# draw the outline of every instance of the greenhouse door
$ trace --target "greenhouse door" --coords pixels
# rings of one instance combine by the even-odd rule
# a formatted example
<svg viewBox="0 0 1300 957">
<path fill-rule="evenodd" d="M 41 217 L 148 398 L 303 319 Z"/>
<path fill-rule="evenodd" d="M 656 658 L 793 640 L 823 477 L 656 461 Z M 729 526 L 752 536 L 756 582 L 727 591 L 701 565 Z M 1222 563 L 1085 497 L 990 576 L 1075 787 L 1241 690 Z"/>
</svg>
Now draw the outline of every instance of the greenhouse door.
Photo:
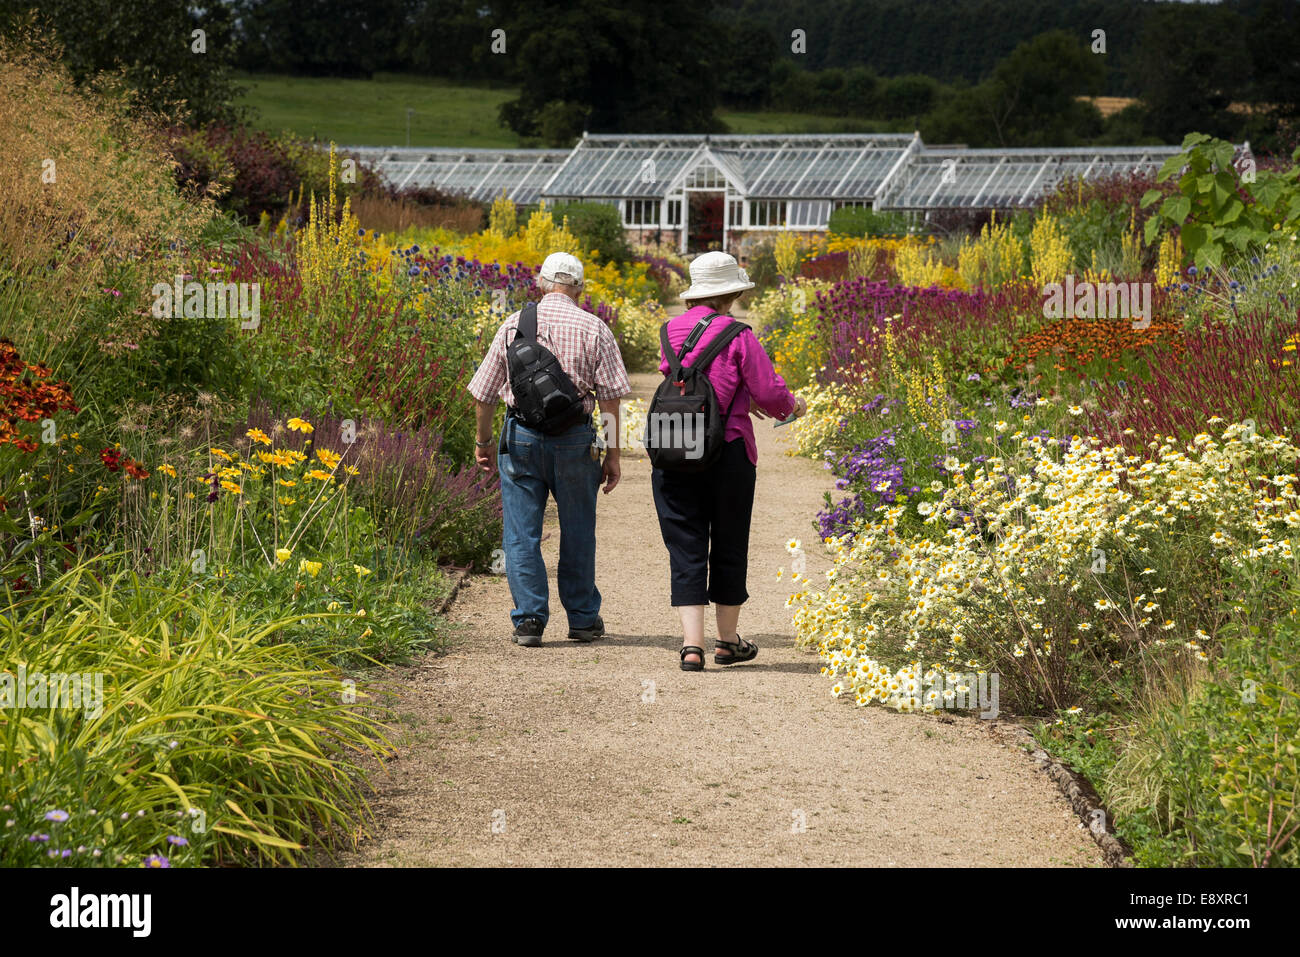
<svg viewBox="0 0 1300 957">
<path fill-rule="evenodd" d="M 725 193 L 721 191 L 707 191 L 687 190 L 686 249 L 686 253 L 699 253 L 723 248 L 725 240 Z"/>
</svg>

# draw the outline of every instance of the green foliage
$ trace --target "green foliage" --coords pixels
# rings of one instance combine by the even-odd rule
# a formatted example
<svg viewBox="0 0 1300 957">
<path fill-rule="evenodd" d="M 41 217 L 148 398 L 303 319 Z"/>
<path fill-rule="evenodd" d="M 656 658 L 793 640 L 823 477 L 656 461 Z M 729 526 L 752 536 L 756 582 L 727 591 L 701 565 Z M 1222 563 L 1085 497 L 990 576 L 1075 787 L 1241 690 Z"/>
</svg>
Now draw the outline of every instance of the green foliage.
<svg viewBox="0 0 1300 957">
<path fill-rule="evenodd" d="M 1295 673 L 1300 654 L 1300 626 L 1294 615 L 1273 613 L 1234 626 L 1210 677 L 1148 714 L 1114 764 L 1099 777 L 1107 793 L 1114 793 L 1119 809 L 1133 813 L 1145 831 L 1136 847 L 1139 860 L 1148 865 L 1291 867 L 1300 866 L 1300 843 L 1294 839 L 1299 825 L 1300 698 Z"/>
<path fill-rule="evenodd" d="M 749 294 L 751 301 L 756 301 L 763 292 L 776 284 L 779 276 L 776 263 L 773 239 L 767 238 L 754 245 L 748 255 L 746 269 L 751 281 L 755 283 L 755 289 Z"/>
<path fill-rule="evenodd" d="M 17 35 L 27 23 L 51 31 L 64 51 L 62 59 L 78 83 L 87 83 L 102 73 L 120 72 L 138 109 L 198 123 L 235 118 L 232 101 L 238 93 L 231 76 L 235 46 L 236 19 L 233 5 L 223 3 L 204 7 L 167 0 L 135 0 L 126 4 L 112 0 L 44 0 L 40 3 L 0 2 L 0 34 Z M 196 52 L 194 30 L 203 30 L 204 51 Z"/>
<path fill-rule="evenodd" d="M 877 237 L 906 235 L 909 227 L 906 215 L 898 212 L 886 211 L 882 212 L 866 207 L 846 206 L 831 212 L 828 229 L 830 233 L 855 237 Z"/>
<path fill-rule="evenodd" d="M 218 570 L 203 581 L 251 610 L 251 616 L 259 625 L 282 621 L 282 637 L 327 657 L 332 666 L 350 670 L 378 664 L 404 664 L 423 653 L 443 651 L 445 644 L 445 625 L 436 610 L 449 591 L 449 582 L 433 563 L 414 554 L 397 566 L 382 566 L 383 551 L 376 549 L 360 564 L 345 558 L 326 558 L 316 576 L 298 569 L 298 558 L 273 565 L 256 562 Z M 314 551 L 323 557 L 341 550 Z"/>
<path fill-rule="evenodd" d="M 597 250 L 601 261 L 612 261 L 621 264 L 628 262 L 632 256 L 617 205 L 593 202 L 559 203 L 551 211 L 554 219 L 558 224 L 567 221 L 567 227 L 581 242 L 584 250 Z"/>
<path fill-rule="evenodd" d="M 1178 193 L 1166 198 L 1145 225 L 1145 239 L 1149 246 L 1161 228 L 1178 227 L 1184 249 L 1198 267 L 1220 267 L 1230 258 L 1247 256 L 1267 241 L 1276 226 L 1289 231 L 1300 225 L 1300 164 L 1300 148 L 1293 155 L 1293 166 L 1284 172 L 1258 171 L 1252 183 L 1233 168 L 1234 145 L 1201 133 L 1191 133 L 1183 141 L 1182 152 L 1166 160 L 1157 177 L 1158 183 L 1177 178 Z M 1152 189 L 1141 199 L 1144 208 L 1154 205 L 1164 194 Z"/>
<path fill-rule="evenodd" d="M 245 68 L 312 75 L 368 76 L 375 70 L 390 67 L 408 29 L 407 18 L 412 6 L 402 0 L 334 0 L 328 6 L 291 0 L 237 0 L 243 42 L 239 51 L 240 62 Z"/>
<path fill-rule="evenodd" d="M 547 102 L 539 110 L 535 127 L 536 135 L 545 146 L 557 148 L 570 148 L 581 137 L 592 109 L 578 102 L 556 99 Z"/>
<path fill-rule="evenodd" d="M 502 105 L 499 119 L 522 137 L 541 136 L 541 120 L 569 119 L 586 110 L 588 129 L 593 132 L 710 132 L 719 126 L 713 115 L 718 89 L 712 70 L 700 68 L 710 60 L 712 36 L 701 28 L 698 5 L 690 0 L 637 0 L 617 5 L 591 1 L 562 8 L 532 4 L 509 5 L 506 12 L 508 47 L 517 66 L 516 81 L 522 84 L 518 97 Z M 558 102 L 565 105 L 548 111 L 548 105 Z M 553 133 L 565 124 L 552 122 Z"/>
<path fill-rule="evenodd" d="M 280 640 L 287 621 L 256 623 L 223 593 L 144 580 L 125 572 L 111 573 L 108 556 L 96 563 L 77 565 L 35 595 L 19 598 L 8 591 L 0 621 L 0 669 L 17 679 L 20 664 L 29 680 L 24 704 L 0 709 L 0 800 L 15 825 L 0 829 L 0 857 L 11 866 L 139 866 L 150 855 L 165 855 L 177 865 L 292 863 L 309 840 L 351 840 L 366 816 L 358 757 L 384 753 L 381 726 L 365 706 L 367 695 L 328 664 L 319 650 Z M 85 675 L 102 694 L 78 701 L 31 698 L 31 680 L 37 675 Z M 68 814 L 66 822 L 45 818 L 54 810 Z"/>
<path fill-rule="evenodd" d="M 1102 129 L 1101 116 L 1091 104 L 1077 100 L 1080 95 L 1099 93 L 1103 76 L 1102 59 L 1090 52 L 1087 42 L 1058 30 L 1022 43 L 996 66 L 991 77 L 977 86 L 951 90 L 936 109 L 921 122 L 921 133 L 928 141 L 964 142 L 972 146 L 1057 146 L 1078 144 L 1099 135 Z"/>
</svg>

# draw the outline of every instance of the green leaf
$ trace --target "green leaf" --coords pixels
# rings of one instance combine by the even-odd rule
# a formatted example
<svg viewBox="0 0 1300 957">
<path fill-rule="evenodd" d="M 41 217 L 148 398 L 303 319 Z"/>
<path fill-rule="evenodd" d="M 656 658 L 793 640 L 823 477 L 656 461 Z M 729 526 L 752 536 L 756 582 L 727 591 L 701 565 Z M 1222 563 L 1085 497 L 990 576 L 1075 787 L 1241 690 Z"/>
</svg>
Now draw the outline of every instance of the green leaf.
<svg viewBox="0 0 1300 957">
<path fill-rule="evenodd" d="M 1224 140 L 1215 140 L 1210 147 L 1210 154 L 1213 161 L 1222 171 L 1231 167 L 1235 152 L 1234 144 Z"/>
<path fill-rule="evenodd" d="M 1168 197 L 1162 205 L 1160 211 L 1161 215 L 1180 225 L 1187 219 L 1191 209 L 1191 199 L 1184 195 Z"/>
<path fill-rule="evenodd" d="M 1162 165 L 1157 175 L 1157 182 L 1163 182 L 1181 171 L 1184 166 L 1187 165 L 1188 160 L 1185 154 L 1178 154 L 1168 158 Z"/>
<path fill-rule="evenodd" d="M 1146 192 L 1141 199 L 1140 204 L 1141 208 L 1147 208 L 1161 198 L 1163 194 L 1159 189 L 1151 189 Z"/>
<path fill-rule="evenodd" d="M 1181 237 L 1184 248 L 1190 252 L 1194 252 L 1204 246 L 1208 240 L 1208 231 L 1205 226 L 1197 224 L 1184 225 L 1181 231 Z"/>
</svg>

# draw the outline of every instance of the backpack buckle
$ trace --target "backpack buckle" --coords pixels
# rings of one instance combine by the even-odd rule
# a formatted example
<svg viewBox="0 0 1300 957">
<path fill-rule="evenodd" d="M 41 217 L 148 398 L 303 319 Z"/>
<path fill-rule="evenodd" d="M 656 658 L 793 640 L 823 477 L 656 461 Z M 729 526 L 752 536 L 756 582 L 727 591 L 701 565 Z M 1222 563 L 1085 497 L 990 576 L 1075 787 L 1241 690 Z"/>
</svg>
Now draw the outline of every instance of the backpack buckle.
<svg viewBox="0 0 1300 957">
<path fill-rule="evenodd" d="M 681 394 L 684 395 L 684 389 L 685 387 L 684 380 L 677 380 L 672 383 L 679 388 Z"/>
</svg>

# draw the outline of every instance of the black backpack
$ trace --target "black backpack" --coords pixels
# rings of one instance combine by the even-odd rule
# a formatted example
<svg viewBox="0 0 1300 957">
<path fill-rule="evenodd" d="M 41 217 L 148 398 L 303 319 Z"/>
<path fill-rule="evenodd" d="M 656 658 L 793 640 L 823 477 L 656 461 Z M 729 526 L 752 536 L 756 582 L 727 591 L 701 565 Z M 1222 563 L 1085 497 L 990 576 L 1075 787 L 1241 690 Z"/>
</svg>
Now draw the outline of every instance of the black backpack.
<svg viewBox="0 0 1300 957">
<path fill-rule="evenodd" d="M 537 304 L 529 301 L 521 311 L 514 340 L 505 349 L 514 404 L 510 413 L 526 426 L 549 435 L 559 434 L 578 424 L 587 416 L 583 408 L 583 398 L 555 356 L 537 341 Z"/>
<path fill-rule="evenodd" d="M 751 327 L 734 320 L 698 355 L 689 367 L 684 367 L 681 362 L 695 346 L 717 314 L 713 313 L 700 320 L 687 338 L 679 352 L 674 352 L 669 341 L 666 322 L 662 327 L 660 336 L 663 353 L 670 365 L 670 372 L 654 394 L 648 410 L 644 445 L 653 468 L 681 472 L 695 472 L 704 470 L 717 459 L 725 443 L 725 417 L 720 412 L 716 394 L 706 373 L 710 364 L 733 339 Z"/>
</svg>

